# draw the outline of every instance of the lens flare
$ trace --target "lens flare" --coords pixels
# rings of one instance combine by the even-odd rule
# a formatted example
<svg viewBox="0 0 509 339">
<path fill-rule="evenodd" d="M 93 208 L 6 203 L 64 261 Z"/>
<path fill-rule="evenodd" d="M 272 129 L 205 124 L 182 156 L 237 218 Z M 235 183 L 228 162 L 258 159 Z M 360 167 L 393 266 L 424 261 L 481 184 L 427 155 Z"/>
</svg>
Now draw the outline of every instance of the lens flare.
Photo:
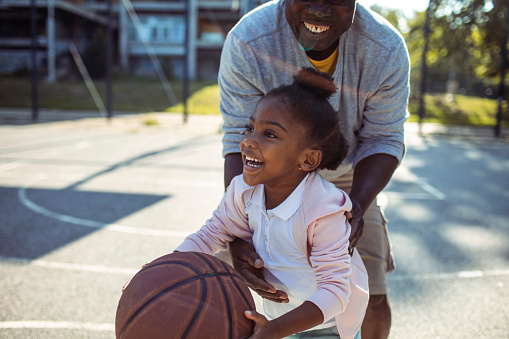
<svg viewBox="0 0 509 339">
<path fill-rule="evenodd" d="M 304 29 L 306 28 L 303 28 L 300 33 L 299 39 L 298 42 L 301 49 L 306 52 L 311 50 L 315 47 L 318 42 L 318 39 L 312 39 L 306 38 L 304 34 Z"/>
</svg>

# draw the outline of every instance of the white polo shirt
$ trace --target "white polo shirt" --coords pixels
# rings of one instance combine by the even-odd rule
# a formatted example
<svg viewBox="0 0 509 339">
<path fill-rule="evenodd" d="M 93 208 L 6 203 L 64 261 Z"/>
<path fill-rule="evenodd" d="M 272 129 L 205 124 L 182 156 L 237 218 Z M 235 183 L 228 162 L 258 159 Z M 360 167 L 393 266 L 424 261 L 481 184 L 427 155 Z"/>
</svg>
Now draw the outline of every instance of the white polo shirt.
<svg viewBox="0 0 509 339">
<path fill-rule="evenodd" d="M 315 275 L 309 264 L 307 256 L 301 252 L 294 238 L 294 220 L 302 204 L 305 188 L 305 183 L 309 176 L 309 173 L 284 202 L 275 208 L 267 211 L 265 205 L 265 198 L 263 185 L 258 185 L 254 190 L 251 201 L 246 208 L 249 221 L 249 226 L 253 232 L 252 240 L 256 251 L 264 261 L 264 275 L 266 280 L 279 290 L 283 290 L 289 295 L 289 304 L 277 303 L 263 299 L 264 311 L 268 319 L 274 319 L 286 313 L 299 306 L 315 292 L 317 288 Z M 334 319 L 311 329 L 312 330 L 336 326 Z"/>
</svg>

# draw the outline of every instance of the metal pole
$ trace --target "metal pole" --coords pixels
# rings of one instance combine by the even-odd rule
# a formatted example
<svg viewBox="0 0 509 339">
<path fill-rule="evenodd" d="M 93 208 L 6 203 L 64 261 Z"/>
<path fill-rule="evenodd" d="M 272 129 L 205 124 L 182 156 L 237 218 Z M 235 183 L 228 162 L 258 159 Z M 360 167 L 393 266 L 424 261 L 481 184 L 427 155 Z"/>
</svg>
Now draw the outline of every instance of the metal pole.
<svg viewBox="0 0 509 339">
<path fill-rule="evenodd" d="M 188 108 L 187 101 L 189 93 L 189 42 L 190 22 L 189 17 L 191 8 L 190 7 L 190 1 L 185 1 L 186 5 L 185 6 L 185 39 L 184 43 L 185 47 L 184 64 L 183 89 L 183 122 L 186 123 L 188 118 Z"/>
<path fill-rule="evenodd" d="M 35 0 L 31 0 L 31 21 L 30 19 L 31 27 L 31 88 L 32 110 L 32 120 L 37 121 L 39 117 L 38 96 L 38 84 L 37 75 L 38 71 L 37 66 L 37 32 L 36 11 L 36 7 Z"/>
<path fill-rule="evenodd" d="M 47 40 L 48 70 L 48 74 L 47 78 L 48 82 L 53 83 L 56 81 L 56 45 L 55 13 L 55 0 L 48 0 L 47 7 L 48 5 L 47 32 Z"/>
<path fill-rule="evenodd" d="M 107 116 L 107 112 L 103 101 L 98 92 L 96 87 L 89 74 L 85 66 L 77 48 L 73 43 L 69 43 L 69 49 L 77 67 L 84 81 L 86 86 L 90 93 L 99 111 L 102 116 Z"/>
<path fill-rule="evenodd" d="M 506 12 L 505 14 L 506 22 L 502 47 L 501 56 L 500 80 L 499 84 L 498 107 L 496 117 L 496 123 L 494 131 L 495 133 L 495 137 L 500 137 L 501 131 L 502 111 L 503 107 L 503 103 L 505 99 L 505 71 L 507 67 L 507 60 L 508 54 L 507 47 L 509 32 L 509 7 L 506 7 Z"/>
<path fill-rule="evenodd" d="M 106 65 L 106 104 L 107 118 L 111 119 L 113 115 L 112 106 L 112 71 L 113 49 L 113 34 L 112 27 L 113 17 L 113 13 L 112 6 L 113 8 L 112 0 L 108 0 L 107 9 L 108 22 L 107 27 L 107 32 Z"/>
<path fill-rule="evenodd" d="M 419 119 L 419 125 L 421 125 L 423 121 L 425 114 L 425 104 L 424 97 L 426 93 L 427 88 L 426 84 L 427 78 L 427 63 L 426 65 L 428 47 L 429 43 L 430 23 L 431 10 L 432 2 L 434 0 L 430 0 L 426 12 L 425 24 L 424 29 L 424 43 L 422 55 L 421 60 L 421 76 L 419 104 L 419 113 L 418 111 Z"/>
</svg>

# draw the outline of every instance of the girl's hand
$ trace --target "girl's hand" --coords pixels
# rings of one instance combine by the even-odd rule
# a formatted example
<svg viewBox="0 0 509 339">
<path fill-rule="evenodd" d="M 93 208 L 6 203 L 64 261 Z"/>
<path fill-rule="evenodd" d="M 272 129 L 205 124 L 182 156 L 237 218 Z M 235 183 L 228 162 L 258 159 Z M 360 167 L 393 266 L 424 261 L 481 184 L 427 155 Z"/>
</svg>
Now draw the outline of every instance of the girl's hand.
<svg viewBox="0 0 509 339">
<path fill-rule="evenodd" d="M 270 323 L 265 316 L 253 310 L 254 311 L 244 311 L 245 317 L 255 322 L 254 331 L 252 335 L 247 339 L 279 339 L 275 333 L 274 329 L 271 327 Z"/>
</svg>

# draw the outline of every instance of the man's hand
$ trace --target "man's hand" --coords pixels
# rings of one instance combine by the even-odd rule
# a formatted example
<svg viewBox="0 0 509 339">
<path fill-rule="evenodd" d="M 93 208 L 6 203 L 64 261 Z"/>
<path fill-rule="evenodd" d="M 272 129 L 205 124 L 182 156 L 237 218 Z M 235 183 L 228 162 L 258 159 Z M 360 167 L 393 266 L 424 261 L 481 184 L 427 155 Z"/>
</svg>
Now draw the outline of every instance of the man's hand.
<svg viewBox="0 0 509 339">
<path fill-rule="evenodd" d="M 349 254 L 352 255 L 354 247 L 356 246 L 361 237 L 363 233 L 364 224 L 363 213 L 361 206 L 356 202 L 352 201 L 352 212 L 346 212 L 345 214 L 351 226 L 351 232 L 349 240 L 350 243 L 349 248 Z"/>
<path fill-rule="evenodd" d="M 249 287 L 257 293 L 263 298 L 280 303 L 289 303 L 288 296 L 283 290 L 276 290 L 274 286 L 265 281 L 262 269 L 264 264 L 263 261 L 256 252 L 252 245 L 241 239 L 237 238 L 232 242 L 230 244 L 230 253 L 233 265 Z"/>
</svg>

